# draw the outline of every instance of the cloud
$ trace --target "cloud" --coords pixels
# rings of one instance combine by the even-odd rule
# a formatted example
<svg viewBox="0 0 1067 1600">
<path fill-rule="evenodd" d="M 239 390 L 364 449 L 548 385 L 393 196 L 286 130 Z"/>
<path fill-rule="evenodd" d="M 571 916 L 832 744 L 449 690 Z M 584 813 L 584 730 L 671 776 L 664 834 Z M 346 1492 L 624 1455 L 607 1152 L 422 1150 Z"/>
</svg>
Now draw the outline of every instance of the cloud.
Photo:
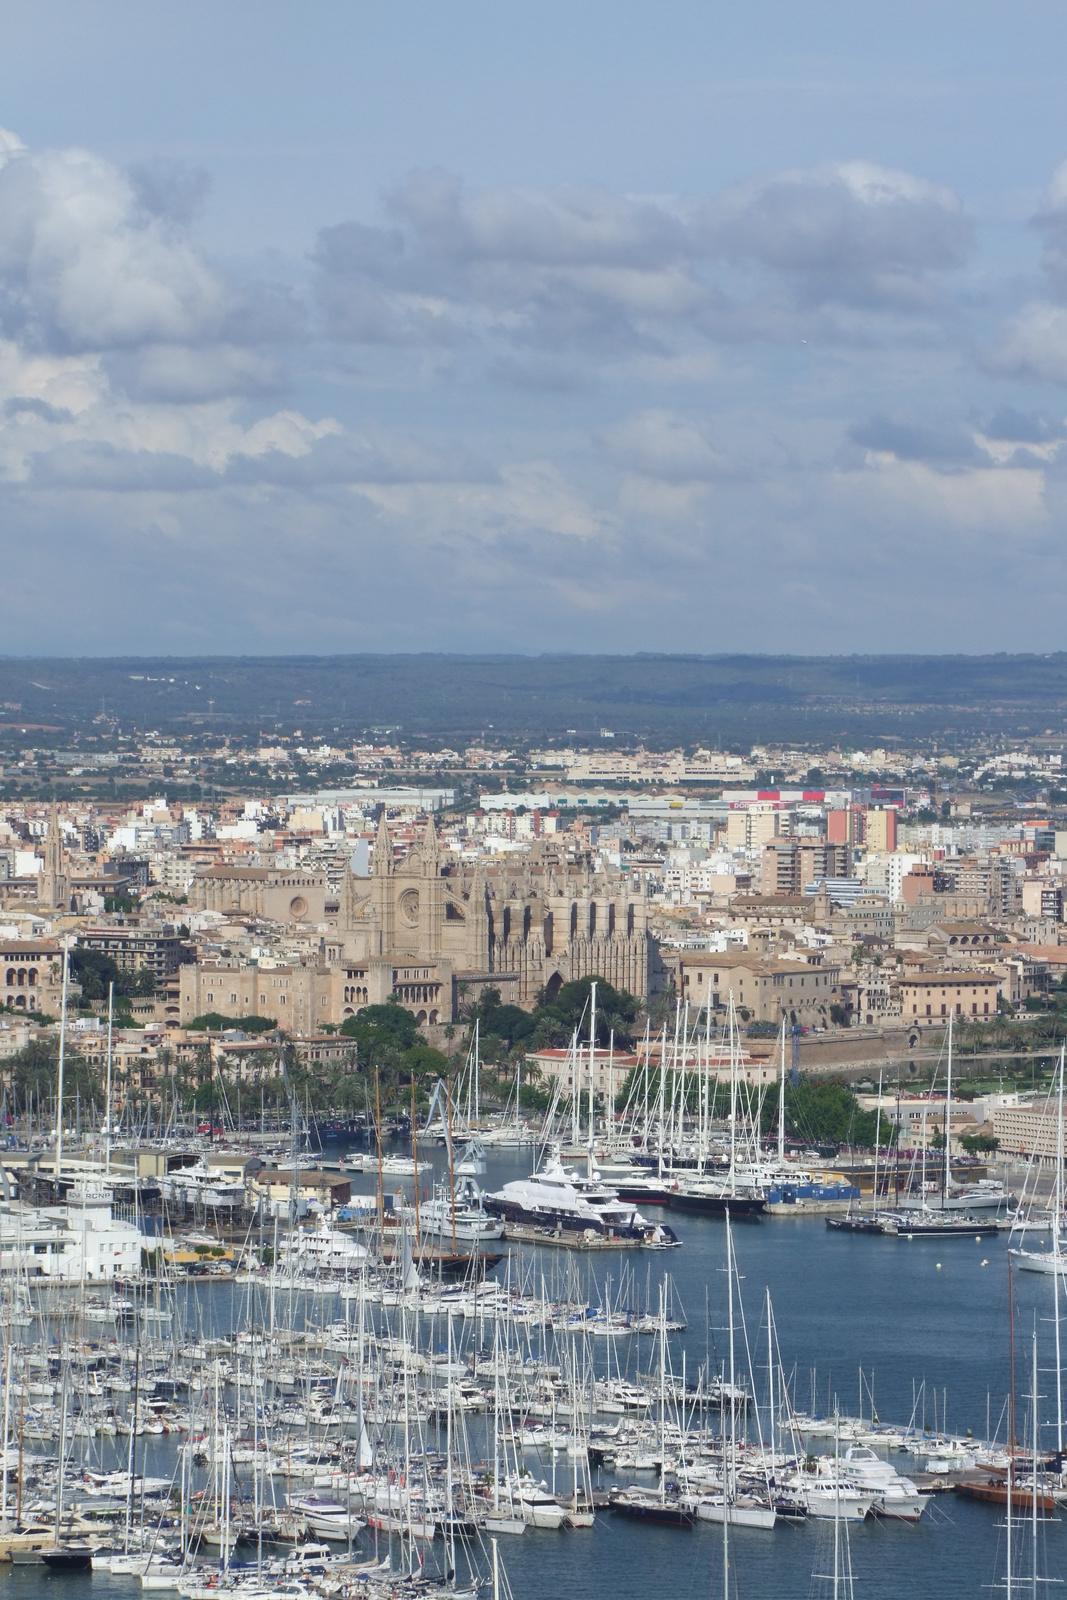
<svg viewBox="0 0 1067 1600">
<path fill-rule="evenodd" d="M 192 168 L 162 157 L 155 157 L 149 160 L 132 164 L 127 172 L 133 193 L 142 210 L 150 216 L 165 219 L 180 226 L 187 226 L 202 210 L 210 184 L 210 175 L 203 168 Z"/>
<path fill-rule="evenodd" d="M 330 485 L 454 484 L 494 481 L 497 472 L 463 447 L 434 447 L 417 438 L 398 436 L 356 436 L 339 430 L 316 439 L 305 452 L 284 451 L 273 447 L 255 454 L 236 451 L 226 467 L 226 481 L 233 483 L 263 483 L 308 488 Z"/>
<path fill-rule="evenodd" d="M 916 648 L 922 627 L 951 625 L 915 585 L 959 599 L 957 633 L 933 635 L 950 648 L 978 629 L 1001 641 L 1004 615 L 1029 616 L 1021 563 L 992 588 L 987 575 L 1002 546 L 1040 554 L 1050 596 L 1067 580 L 1058 551 L 1067 522 L 1067 480 L 1057 466 L 1067 432 L 1052 406 L 1012 407 L 997 385 L 1020 374 L 1067 382 L 1067 309 L 1048 266 L 1041 300 L 1020 307 L 1015 285 L 996 288 L 1016 311 L 1002 368 L 975 376 L 978 311 L 955 286 L 973 251 L 971 224 L 957 196 L 916 176 L 856 161 L 781 172 L 710 194 L 639 196 L 595 186 L 474 186 L 440 169 L 413 173 L 387 191 L 377 212 L 322 228 L 305 265 L 274 255 L 267 279 L 215 259 L 199 244 L 206 175 L 162 160 L 122 169 L 85 150 L 34 151 L 0 132 L 0 547 L 34 551 L 26 614 L 61 615 L 35 601 L 49 572 L 63 576 L 62 648 L 85 648 L 89 618 L 120 606 L 143 631 L 130 647 L 321 648 L 611 648 L 683 648 L 742 648 L 752 640 L 748 599 L 758 592 L 761 635 L 789 648 Z M 1062 223 L 1050 190 L 1043 236 L 1051 252 Z M 30 621 L 8 649 L 43 647 Z"/>
<path fill-rule="evenodd" d="M 998 464 L 1034 465 L 1038 463 L 1050 464 L 1055 462 L 1067 437 L 1067 423 L 1040 413 L 1023 413 L 1010 406 L 1003 406 L 981 426 L 977 436 L 983 450 Z"/>
<path fill-rule="evenodd" d="M 367 485 L 363 493 L 386 516 L 419 542 L 428 541 L 453 548 L 459 554 L 488 546 L 509 546 L 518 541 L 532 559 L 537 546 L 529 541 L 543 535 L 567 544 L 599 541 L 610 534 L 614 521 L 610 513 L 591 504 L 551 461 L 528 461 L 501 466 L 497 482 L 452 484 Z"/>
<path fill-rule="evenodd" d="M 197 465 L 186 456 L 160 451 L 133 451 L 117 449 L 106 444 L 91 444 L 78 442 L 59 446 L 32 458 L 30 483 L 35 487 L 50 489 L 82 489 L 118 492 L 183 492 L 210 487 L 217 483 L 217 476 L 208 468 Z"/>
<path fill-rule="evenodd" d="M 876 416 L 863 423 L 854 425 L 848 431 L 849 439 L 864 450 L 876 454 L 892 455 L 899 461 L 922 461 L 938 469 L 957 469 L 961 467 L 988 464 L 988 456 L 978 447 L 973 433 L 960 426 L 932 426 L 920 423 L 905 422 L 882 416 Z"/>
<path fill-rule="evenodd" d="M 132 351 L 121 352 L 110 360 L 108 366 L 113 382 L 134 400 L 183 404 L 236 396 L 275 396 L 285 388 L 285 375 L 278 362 L 251 349 L 225 344 L 202 346 L 151 344 Z"/>
<path fill-rule="evenodd" d="M 82 352 L 142 354 L 143 377 L 137 380 L 138 361 L 132 362 L 134 388 L 200 399 L 204 394 L 262 392 L 276 386 L 260 356 L 238 357 L 222 348 L 214 358 L 200 357 L 203 379 L 191 375 L 197 357 L 184 356 L 184 374 L 177 373 L 175 350 L 248 345 L 299 337 L 303 318 L 290 286 L 232 281 L 194 245 L 187 230 L 207 191 L 206 175 L 162 160 L 143 163 L 125 172 L 93 153 L 78 149 L 31 151 L 0 129 L 0 330 L 25 349 L 57 354 Z"/>
<path fill-rule="evenodd" d="M 215 334 L 225 317 L 231 296 L 225 284 L 184 238 L 160 220 L 142 213 L 128 178 L 116 168 L 83 150 L 14 154 L 0 169 L 0 315 L 5 332 L 25 343 L 55 350 L 98 350 L 133 346 L 145 341 L 181 342 Z"/>
<path fill-rule="evenodd" d="M 729 191 L 698 208 L 694 224 L 709 256 L 743 264 L 754 263 L 785 279 L 801 305 L 815 307 L 829 303 L 872 309 L 913 311 L 929 309 L 938 299 L 930 274 L 960 269 L 966 261 L 972 245 L 972 231 L 958 198 L 949 190 L 903 172 L 853 160 L 806 171 L 794 171 Z"/>
<path fill-rule="evenodd" d="M 936 536 L 943 553 L 950 547 L 962 559 L 971 536 L 991 534 L 1001 541 L 1043 529 L 1047 521 L 1044 473 L 1024 468 L 974 468 L 951 473 L 937 471 L 924 460 L 889 458 L 872 462 L 865 470 L 840 474 L 826 500 L 827 510 L 847 509 L 869 521 L 876 518 L 899 531 L 918 552 Z M 1003 543 L 995 547 L 998 558 L 1003 555 Z"/>
<path fill-rule="evenodd" d="M 1045 240 L 1041 261 L 1045 292 L 1026 302 L 1017 313 L 1008 317 L 993 341 L 984 363 L 992 373 L 1062 385 L 1067 383 L 1067 161 L 1057 168 L 1031 224 Z"/>
<path fill-rule="evenodd" d="M 612 359 L 639 352 L 667 354 L 672 339 L 795 340 L 800 315 L 811 337 L 856 340 L 861 316 L 924 315 L 943 307 L 936 276 L 962 267 L 971 248 L 971 227 L 955 194 L 912 175 L 853 161 L 782 175 L 714 196 L 643 199 L 596 188 L 467 188 L 457 176 L 439 169 L 413 173 L 384 198 L 388 222 L 378 226 L 352 220 L 321 231 L 314 254 L 319 302 L 334 336 L 366 343 L 415 343 L 478 338 L 549 351 L 571 350 Z"/>
<path fill-rule="evenodd" d="M 987 362 L 990 369 L 997 374 L 1036 379 L 1060 385 L 1067 383 L 1067 307 L 1045 300 L 1031 301 L 1014 317 L 1009 318 Z"/>
<path fill-rule="evenodd" d="M 73 413 L 65 408 L 54 406 L 39 398 L 22 396 L 13 396 L 3 402 L 2 412 L 5 417 L 33 416 L 49 423 L 64 423 L 73 421 Z"/>
<path fill-rule="evenodd" d="M 711 443 L 704 429 L 690 419 L 665 410 L 647 410 L 599 432 L 596 439 L 604 454 L 616 465 L 631 473 L 672 482 L 681 483 L 720 478 L 729 470 L 727 462 Z"/>
</svg>

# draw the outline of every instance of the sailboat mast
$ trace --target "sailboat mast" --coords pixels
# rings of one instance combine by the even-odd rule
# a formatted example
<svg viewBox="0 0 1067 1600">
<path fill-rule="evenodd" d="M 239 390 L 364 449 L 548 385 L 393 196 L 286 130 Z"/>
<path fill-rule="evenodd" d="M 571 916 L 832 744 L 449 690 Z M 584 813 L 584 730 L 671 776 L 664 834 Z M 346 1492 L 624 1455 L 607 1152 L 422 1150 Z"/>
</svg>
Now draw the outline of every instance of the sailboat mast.
<svg viewBox="0 0 1067 1600">
<path fill-rule="evenodd" d="M 62 990 L 61 1003 L 61 1024 L 57 1076 L 57 1116 L 54 1173 L 56 1182 L 56 1202 L 60 1199 L 59 1187 L 62 1159 L 63 1137 L 63 1100 L 69 956 L 69 936 L 64 940 L 63 951 Z"/>
<path fill-rule="evenodd" d="M 1031 1404 L 1032 1426 L 1032 1486 L 1031 1509 L 1032 1575 L 1032 1596 L 1037 1597 L 1039 1590 L 1038 1564 L 1039 1560 L 1038 1525 L 1039 1506 L 1038 1463 L 1039 1433 L 1038 1408 L 1038 1366 L 1036 1325 L 1032 1333 L 1032 1399 Z"/>
<path fill-rule="evenodd" d="M 1053 1220 L 1053 1281 L 1056 1376 L 1056 1405 L 1057 1453 L 1063 1454 L 1063 1423 L 1060 1312 L 1060 1279 L 1062 1275 L 1061 1247 L 1060 1238 L 1063 1216 L 1064 1142 L 1064 1063 L 1067 1046 L 1061 1045 L 1059 1068 L 1057 1107 L 1057 1149 Z"/>
<path fill-rule="evenodd" d="M 591 982 L 590 999 L 589 1083 L 588 1101 L 589 1109 L 589 1131 L 587 1151 L 587 1177 L 592 1181 L 593 1173 L 593 1156 L 595 1137 L 595 1121 L 594 1088 L 596 1036 L 596 996 L 597 984 L 595 979 Z"/>
<path fill-rule="evenodd" d="M 779 1039 L 780 1059 L 780 1079 L 778 1129 L 778 1159 L 780 1166 L 784 1164 L 785 1152 L 785 1108 L 786 1086 L 786 1051 L 785 1047 L 786 1031 L 785 1013 L 783 1012 L 782 1022 Z"/>
<path fill-rule="evenodd" d="M 878 1162 L 880 1143 L 880 1128 L 883 1085 L 883 1071 L 880 1067 L 878 1085 L 878 1100 L 876 1110 L 876 1136 L 874 1158 L 873 1190 L 872 1213 L 877 1213 L 878 1207 L 879 1186 L 878 1173 Z"/>
<path fill-rule="evenodd" d="M 950 1165 L 952 1073 L 953 1029 L 953 1015 L 950 1011 L 948 1029 L 948 1038 L 944 1138 L 944 1156 L 942 1190 L 942 1208 L 946 1205 L 950 1182 Z"/>
<path fill-rule="evenodd" d="M 112 981 L 109 985 L 108 1000 L 108 1018 L 105 1105 L 105 1174 L 110 1174 L 111 1147 L 111 1129 L 110 1125 L 111 1105 L 112 1068 L 113 1014 L 113 999 L 114 985 Z"/>
<path fill-rule="evenodd" d="M 732 1457 L 735 1426 L 734 1399 L 734 1377 L 735 1363 L 734 1338 L 732 1229 L 730 1213 L 728 1208 L 725 1215 L 726 1235 L 726 1264 L 728 1299 L 729 1379 L 730 1451 Z M 731 1485 L 727 1462 L 727 1444 L 724 1430 L 723 1493 L 723 1600 L 729 1600 L 730 1575 L 729 1570 L 729 1536 Z M 719 1416 L 726 1415 L 723 1409 Z M 732 998 L 731 994 L 731 1019 L 732 1015 Z"/>
</svg>

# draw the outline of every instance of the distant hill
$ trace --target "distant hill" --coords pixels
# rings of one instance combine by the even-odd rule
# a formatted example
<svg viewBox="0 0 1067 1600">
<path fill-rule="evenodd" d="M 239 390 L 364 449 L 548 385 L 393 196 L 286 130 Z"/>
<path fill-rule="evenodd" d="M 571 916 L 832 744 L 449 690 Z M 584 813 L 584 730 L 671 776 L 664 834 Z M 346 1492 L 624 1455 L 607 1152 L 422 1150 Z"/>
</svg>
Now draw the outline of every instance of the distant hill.
<svg viewBox="0 0 1067 1600">
<path fill-rule="evenodd" d="M 104 710 L 124 725 L 179 732 L 197 723 L 238 731 L 300 728 L 308 737 L 391 728 L 407 735 L 467 739 L 488 730 L 506 736 L 595 738 L 604 727 L 622 739 L 746 747 L 761 740 L 804 742 L 967 741 L 985 732 L 1027 736 L 1064 733 L 1067 708 L 1067 655 L 790 657 L 784 656 L 400 655 L 0 660 L 0 730 L 36 726 L 56 731 L 34 735 L 35 743 L 60 740 Z"/>
</svg>

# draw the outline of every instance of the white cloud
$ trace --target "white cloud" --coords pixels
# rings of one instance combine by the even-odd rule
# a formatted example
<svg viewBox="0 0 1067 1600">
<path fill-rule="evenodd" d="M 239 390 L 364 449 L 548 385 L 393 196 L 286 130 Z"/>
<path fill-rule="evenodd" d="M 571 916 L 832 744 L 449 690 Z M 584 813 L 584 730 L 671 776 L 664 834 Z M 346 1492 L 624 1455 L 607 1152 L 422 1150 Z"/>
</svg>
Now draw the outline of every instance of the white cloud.
<svg viewBox="0 0 1067 1600">
<path fill-rule="evenodd" d="M 961 267 L 971 247 L 971 229 L 956 195 L 919 177 L 866 163 L 848 162 L 783 174 L 714 196 L 647 200 L 596 189 L 469 189 L 453 174 L 441 171 L 415 173 L 386 198 L 390 221 L 382 227 L 352 221 L 321 231 L 316 252 L 320 301 L 336 336 L 362 342 L 419 342 L 464 334 L 616 355 L 669 338 L 795 338 L 799 310 L 809 318 L 809 333 L 822 338 L 856 337 L 828 316 L 810 325 L 811 308 L 836 307 L 853 315 L 927 314 L 940 304 L 935 275 Z M 433 300 L 435 315 L 425 318 L 425 297 Z"/>
<path fill-rule="evenodd" d="M 927 545 L 934 530 L 944 536 L 996 535 L 999 554 L 1005 554 L 1005 541 L 1046 527 L 1045 474 L 1037 468 L 976 468 L 950 473 L 938 471 L 923 462 L 886 456 L 872 456 L 865 471 L 841 473 L 832 478 L 831 499 L 862 514 L 865 521 L 880 518 L 906 535 L 909 544 Z M 965 559 L 965 546 L 959 546 L 960 558 Z"/>
<path fill-rule="evenodd" d="M 464 483 L 368 484 L 359 491 L 391 519 L 403 521 L 416 537 L 454 541 L 458 547 L 499 543 L 542 533 L 568 541 L 588 541 L 610 534 L 614 522 L 610 514 L 593 507 L 564 477 L 552 462 L 536 461 L 502 466 L 497 483 Z"/>
<path fill-rule="evenodd" d="M 677 482 L 711 479 L 722 476 L 729 469 L 726 460 L 712 445 L 703 429 L 692 420 L 666 410 L 654 409 L 637 414 L 614 426 L 600 431 L 599 442 L 605 454 L 615 463 L 631 473 Z"/>
<path fill-rule="evenodd" d="M 994 371 L 1061 384 L 1067 383 L 1067 307 L 1046 301 L 1034 301 L 1025 306 L 1018 314 L 1008 320 L 989 363 Z"/>
<path fill-rule="evenodd" d="M 129 180 L 109 163 L 83 150 L 37 153 L 17 152 L 0 167 L 0 283 L 3 295 L 3 321 L 8 331 L 25 342 L 74 350 L 100 350 L 154 341 L 180 342 L 218 335 L 232 300 L 228 288 L 185 239 L 162 221 L 141 211 Z"/>
</svg>

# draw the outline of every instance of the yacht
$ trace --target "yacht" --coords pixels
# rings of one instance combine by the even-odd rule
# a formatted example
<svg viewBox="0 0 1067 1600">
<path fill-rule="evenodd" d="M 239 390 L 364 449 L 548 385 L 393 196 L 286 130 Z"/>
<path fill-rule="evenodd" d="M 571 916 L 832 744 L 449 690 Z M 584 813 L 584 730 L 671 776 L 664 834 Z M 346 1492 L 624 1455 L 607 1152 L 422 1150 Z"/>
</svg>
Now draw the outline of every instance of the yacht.
<svg viewBox="0 0 1067 1600">
<path fill-rule="evenodd" d="M 635 1239 L 651 1238 L 658 1230 L 629 1202 L 621 1201 L 617 1191 L 604 1185 L 595 1170 L 586 1178 L 564 1169 L 558 1151 L 553 1151 L 540 1171 L 527 1178 L 506 1183 L 502 1189 L 485 1197 L 485 1208 L 507 1220 L 571 1232 L 591 1231 L 598 1234 Z M 671 1229 L 659 1225 L 659 1235 L 672 1240 L 676 1237 Z"/>
<path fill-rule="evenodd" d="M 933 1210 L 972 1214 L 978 1212 L 1002 1214 L 1015 1203 L 1015 1197 L 998 1179 L 981 1179 L 974 1183 L 963 1185 L 954 1183 L 943 1192 L 936 1190 L 924 1196 L 924 1207 Z"/>
<path fill-rule="evenodd" d="M 670 1203 L 673 1208 L 720 1214 L 728 1212 L 735 1216 L 756 1215 L 766 1210 L 766 1199 L 762 1189 L 755 1185 L 739 1182 L 735 1174 L 732 1183 L 729 1177 L 709 1176 L 680 1179 L 676 1188 L 671 1192 Z"/>
<path fill-rule="evenodd" d="M 486 1211 L 482 1192 L 473 1178 L 467 1178 L 456 1185 L 453 1197 L 449 1197 L 446 1187 L 432 1199 L 421 1204 L 419 1214 L 419 1223 L 422 1232 L 433 1236 L 467 1242 L 501 1239 L 504 1233 L 504 1223 Z"/>
<path fill-rule="evenodd" d="M 916 1522 L 920 1520 L 927 1504 L 927 1498 L 921 1494 L 913 1480 L 899 1474 L 893 1466 L 868 1446 L 857 1444 L 849 1447 L 837 1463 L 841 1476 L 862 1490 L 874 1492 L 873 1510 L 884 1518 Z"/>
<path fill-rule="evenodd" d="M 332 1229 L 324 1213 L 314 1229 L 299 1231 L 281 1245 L 282 1262 L 291 1267 L 296 1267 L 305 1272 L 325 1271 L 331 1274 L 362 1271 L 368 1264 L 370 1253 L 366 1247 L 342 1231 Z"/>
</svg>

